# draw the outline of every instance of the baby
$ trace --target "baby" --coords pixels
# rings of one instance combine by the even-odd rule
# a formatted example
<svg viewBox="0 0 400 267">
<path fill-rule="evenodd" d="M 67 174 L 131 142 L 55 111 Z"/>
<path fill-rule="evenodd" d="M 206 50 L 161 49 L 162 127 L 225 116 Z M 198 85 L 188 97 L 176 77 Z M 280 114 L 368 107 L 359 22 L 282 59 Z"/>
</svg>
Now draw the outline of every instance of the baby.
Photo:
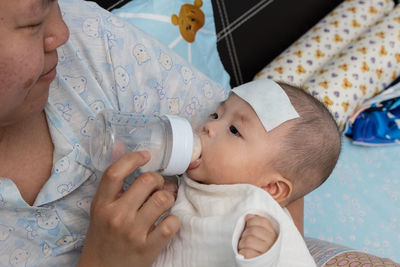
<svg viewBox="0 0 400 267">
<path fill-rule="evenodd" d="M 233 89 L 228 99 L 219 106 L 215 113 L 211 114 L 209 120 L 198 131 L 202 146 L 202 152 L 199 158 L 191 163 L 179 188 L 177 200 L 171 212 L 179 217 L 181 224 L 180 230 L 158 259 L 154 266 L 316 266 L 301 235 L 297 230 L 285 206 L 315 189 L 327 179 L 336 164 L 340 151 L 340 133 L 334 119 L 324 105 L 301 89 L 267 80 L 258 80 Z"/>
</svg>

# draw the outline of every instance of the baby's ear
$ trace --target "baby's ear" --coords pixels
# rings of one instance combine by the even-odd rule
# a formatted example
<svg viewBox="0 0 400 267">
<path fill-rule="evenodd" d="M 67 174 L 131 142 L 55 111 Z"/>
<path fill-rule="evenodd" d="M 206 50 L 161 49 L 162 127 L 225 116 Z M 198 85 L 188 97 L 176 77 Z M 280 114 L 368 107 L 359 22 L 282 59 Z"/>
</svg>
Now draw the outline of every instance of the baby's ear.
<svg viewBox="0 0 400 267">
<path fill-rule="evenodd" d="M 292 182 L 285 178 L 281 176 L 277 176 L 270 180 L 266 185 L 261 187 L 263 189 L 269 193 L 278 203 L 282 205 L 282 204 L 286 203 L 290 196 L 292 192 L 293 188 Z"/>
</svg>

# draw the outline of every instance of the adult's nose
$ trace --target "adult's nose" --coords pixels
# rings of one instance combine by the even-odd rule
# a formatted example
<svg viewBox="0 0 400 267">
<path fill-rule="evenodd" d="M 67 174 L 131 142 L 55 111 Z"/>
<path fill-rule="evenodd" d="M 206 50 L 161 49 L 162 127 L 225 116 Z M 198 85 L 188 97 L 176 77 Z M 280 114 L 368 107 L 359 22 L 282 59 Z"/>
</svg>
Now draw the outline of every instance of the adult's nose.
<svg viewBox="0 0 400 267">
<path fill-rule="evenodd" d="M 51 2 L 51 7 L 46 21 L 45 28 L 44 46 L 45 52 L 52 52 L 67 41 L 69 37 L 69 30 L 62 18 L 61 12 L 57 1 L 53 1 L 55 2 Z"/>
</svg>

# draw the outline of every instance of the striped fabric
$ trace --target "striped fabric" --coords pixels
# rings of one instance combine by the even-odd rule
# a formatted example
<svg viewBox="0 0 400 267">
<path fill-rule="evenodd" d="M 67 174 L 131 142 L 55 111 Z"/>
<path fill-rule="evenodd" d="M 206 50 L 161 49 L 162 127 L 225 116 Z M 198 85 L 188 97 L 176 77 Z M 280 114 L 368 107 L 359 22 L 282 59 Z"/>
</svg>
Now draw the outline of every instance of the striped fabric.
<svg viewBox="0 0 400 267">
<path fill-rule="evenodd" d="M 130 1 L 131 0 L 92 0 L 98 3 L 101 7 L 110 11 L 115 8 L 121 7 L 122 6 Z"/>
<path fill-rule="evenodd" d="M 226 69 L 231 76 L 231 85 L 233 87 L 252 80 L 255 74 L 316 23 L 334 8 L 344 0 L 321 0 L 317 1 L 311 0 L 294 1 L 290 0 L 268 0 L 246 1 L 212 0 L 213 4 L 217 36 L 217 44 L 221 59 Z"/>
</svg>

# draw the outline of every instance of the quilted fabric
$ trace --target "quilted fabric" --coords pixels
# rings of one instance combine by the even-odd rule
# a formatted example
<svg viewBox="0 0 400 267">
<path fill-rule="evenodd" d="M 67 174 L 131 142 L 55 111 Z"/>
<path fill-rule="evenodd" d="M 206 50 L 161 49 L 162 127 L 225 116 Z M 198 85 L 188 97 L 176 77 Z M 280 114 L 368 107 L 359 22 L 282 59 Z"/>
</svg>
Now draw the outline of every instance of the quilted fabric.
<svg viewBox="0 0 400 267">
<path fill-rule="evenodd" d="M 399 267 L 399 264 L 396 263 L 389 259 L 381 258 L 366 253 L 355 251 L 350 252 L 346 252 L 336 256 L 331 259 L 322 266 L 327 267 L 347 267 L 345 266 L 352 267 L 362 266 L 369 267 L 379 267 L 383 266 L 388 267 Z"/>
<path fill-rule="evenodd" d="M 308 247 L 316 262 L 317 266 L 328 267 L 339 267 L 337 266 L 346 267 L 397 267 L 400 265 L 387 258 L 382 258 L 343 246 L 336 243 L 328 242 L 313 238 L 305 238 L 306 243 Z"/>
</svg>

